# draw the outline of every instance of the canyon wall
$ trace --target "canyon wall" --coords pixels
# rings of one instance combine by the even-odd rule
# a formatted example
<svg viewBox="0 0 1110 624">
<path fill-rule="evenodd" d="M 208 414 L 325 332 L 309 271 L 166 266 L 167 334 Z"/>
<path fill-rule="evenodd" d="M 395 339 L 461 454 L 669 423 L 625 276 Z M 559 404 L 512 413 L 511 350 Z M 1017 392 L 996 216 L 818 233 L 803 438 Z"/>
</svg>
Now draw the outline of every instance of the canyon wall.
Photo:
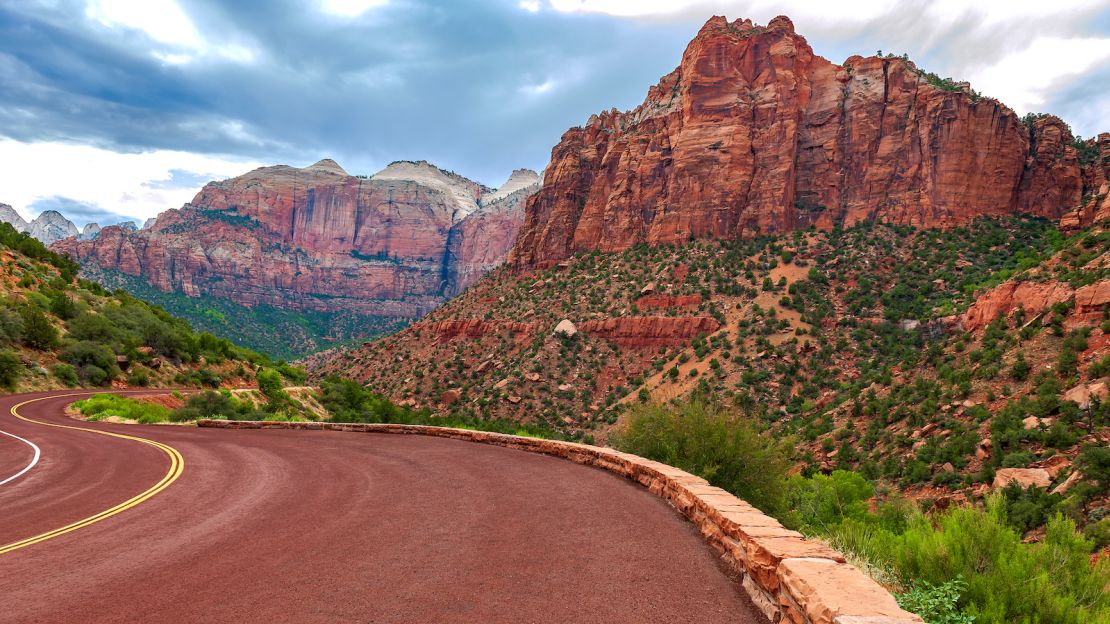
<svg viewBox="0 0 1110 624">
<path fill-rule="evenodd" d="M 766 26 L 714 16 L 689 44 L 678 68 L 650 89 L 644 103 L 630 112 L 607 111 L 566 132 L 552 153 L 541 190 L 530 200 L 511 261 L 518 267 L 547 266 L 582 250 L 619 251 L 640 243 L 673 243 L 706 236 L 723 238 L 789 231 L 814 225 L 825 228 L 871 220 L 930 227 L 960 224 L 981 216 L 1030 213 L 1055 219 L 1076 208 L 1105 182 L 1105 168 L 1085 163 L 1067 124 L 1052 116 L 1022 118 L 1000 102 L 980 96 L 968 86 L 925 73 L 904 57 L 851 57 L 840 66 L 816 55 L 786 17 L 776 17 Z M 1098 139 L 1105 151 L 1110 134 Z"/>
</svg>

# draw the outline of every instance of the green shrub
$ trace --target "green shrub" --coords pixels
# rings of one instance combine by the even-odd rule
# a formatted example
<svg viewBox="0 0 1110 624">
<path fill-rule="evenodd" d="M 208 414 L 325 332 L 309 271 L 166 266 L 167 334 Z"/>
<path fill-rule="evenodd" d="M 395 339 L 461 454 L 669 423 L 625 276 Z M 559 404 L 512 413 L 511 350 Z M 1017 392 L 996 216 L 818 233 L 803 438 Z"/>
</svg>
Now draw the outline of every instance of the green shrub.
<svg viewBox="0 0 1110 624">
<path fill-rule="evenodd" d="M 118 375 L 119 371 L 116 361 L 116 357 L 112 350 L 103 344 L 86 340 L 72 344 L 64 349 L 59 356 L 61 360 L 74 366 L 77 370 L 79 378 L 84 382 L 96 386 L 103 385 Z"/>
<path fill-rule="evenodd" d="M 23 365 L 18 355 L 10 351 L 4 350 L 0 352 L 0 386 L 10 390 L 14 389 L 20 378 L 24 369 Z"/>
<path fill-rule="evenodd" d="M 143 387 L 150 385 L 151 380 L 149 372 L 144 368 L 136 368 L 128 374 L 127 381 L 128 385 L 132 386 Z"/>
<path fill-rule="evenodd" d="M 920 615 L 927 624 L 973 624 L 976 617 L 960 613 L 958 605 L 961 593 L 966 589 L 967 585 L 959 575 L 956 579 L 937 585 L 932 585 L 926 582 L 919 583 L 905 593 L 896 594 L 896 599 L 902 608 Z"/>
<path fill-rule="evenodd" d="M 772 514 L 784 512 L 792 445 L 791 440 L 777 440 L 760 434 L 751 421 L 738 413 L 721 409 L 696 399 L 668 405 L 650 404 L 635 405 L 630 409 L 626 429 L 613 433 L 611 440 L 616 448 L 675 466 L 704 478 L 714 485 L 727 490 L 764 511 Z"/>
<path fill-rule="evenodd" d="M 1036 544 L 1022 544 L 1020 533 L 1010 526 L 1003 498 L 996 496 L 988 500 L 986 508 L 958 507 L 928 517 L 918 512 L 910 518 L 906 529 L 900 533 L 865 523 L 849 520 L 834 531 L 832 541 L 878 565 L 891 570 L 907 585 L 922 583 L 939 585 L 960 577 L 966 579 L 967 587 L 960 600 L 964 613 L 974 615 L 980 624 L 1006 624 L 1014 622 L 1051 622 L 1063 624 L 1110 623 L 1110 595 L 1104 591 L 1110 580 L 1110 562 L 1103 560 L 1092 566 L 1089 560 L 1092 544 L 1076 531 L 1074 523 L 1058 514 L 1049 520 L 1044 541 Z"/>
<path fill-rule="evenodd" d="M 874 494 L 874 489 L 868 481 L 858 474 L 842 470 L 836 470 L 830 475 L 816 474 L 809 478 L 798 476 L 790 478 L 787 499 L 790 511 L 787 524 L 809 534 L 823 534 L 848 518 L 863 520 L 868 517 L 868 501 Z"/>
<path fill-rule="evenodd" d="M 147 424 L 168 421 L 170 414 L 169 410 L 163 406 L 119 396 L 114 394 L 99 394 L 84 400 L 74 403 L 74 407 L 89 419 L 95 421 L 110 417 L 116 417 L 138 421 L 143 424 Z"/>
<path fill-rule="evenodd" d="M 264 418 L 249 402 L 240 401 L 231 396 L 230 392 L 209 390 L 189 396 L 183 407 L 173 411 L 169 418 L 175 422 L 195 420 L 204 418 L 238 420 L 251 420 Z"/>
<path fill-rule="evenodd" d="M 71 387 L 78 385 L 79 381 L 76 369 L 72 365 L 65 363 L 59 363 L 53 366 L 52 372 L 56 379 L 65 385 Z"/>
<path fill-rule="evenodd" d="M 33 306 L 23 306 L 20 311 L 22 322 L 22 341 L 28 347 L 41 350 L 52 348 L 58 344 L 58 331 L 41 310 Z"/>
</svg>

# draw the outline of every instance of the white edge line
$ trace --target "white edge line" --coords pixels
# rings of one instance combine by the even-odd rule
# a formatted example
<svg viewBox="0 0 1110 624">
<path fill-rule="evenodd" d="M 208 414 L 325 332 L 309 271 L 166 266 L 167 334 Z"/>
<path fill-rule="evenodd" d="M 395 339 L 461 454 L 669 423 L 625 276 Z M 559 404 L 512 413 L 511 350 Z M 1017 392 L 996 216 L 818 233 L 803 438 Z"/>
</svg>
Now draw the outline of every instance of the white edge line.
<svg viewBox="0 0 1110 624">
<path fill-rule="evenodd" d="M 18 478 L 33 468 L 39 461 L 41 454 L 40 448 L 30 441 L 16 435 L 0 430 L 1 434 L 14 438 L 30 446 L 34 452 L 34 456 L 30 463 L 21 470 L 13 475 L 6 478 L 0 481 L 0 487 Z"/>
</svg>

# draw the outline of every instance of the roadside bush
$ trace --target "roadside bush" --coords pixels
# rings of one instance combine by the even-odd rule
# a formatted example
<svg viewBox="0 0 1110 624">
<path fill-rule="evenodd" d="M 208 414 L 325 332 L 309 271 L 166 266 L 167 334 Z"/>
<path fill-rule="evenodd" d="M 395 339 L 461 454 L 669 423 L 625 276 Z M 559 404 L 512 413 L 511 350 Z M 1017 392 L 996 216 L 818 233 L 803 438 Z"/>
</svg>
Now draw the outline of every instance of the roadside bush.
<svg viewBox="0 0 1110 624">
<path fill-rule="evenodd" d="M 723 410 L 696 399 L 673 404 L 638 404 L 630 409 L 627 428 L 612 435 L 611 440 L 616 448 L 675 466 L 704 478 L 714 485 L 725 489 L 769 514 L 781 514 L 786 508 L 787 475 L 790 465 L 792 443 L 788 440 L 778 440 L 761 435 L 750 420 L 736 412 Z"/>
<path fill-rule="evenodd" d="M 59 363 L 53 366 L 52 372 L 57 380 L 67 386 L 71 387 L 75 386 L 79 383 L 79 379 L 76 370 L 72 365 L 65 363 Z"/>
<path fill-rule="evenodd" d="M 837 469 L 830 475 L 816 474 L 809 478 L 798 476 L 790 478 L 787 497 L 789 511 L 784 520 L 785 524 L 809 534 L 824 534 L 847 519 L 864 520 L 869 516 L 868 501 L 874 494 L 874 488 L 866 479 L 857 473 Z"/>
<path fill-rule="evenodd" d="M 228 391 L 216 391 L 208 390 L 190 396 L 183 407 L 179 408 L 171 413 L 170 419 L 176 422 L 194 420 L 206 418 L 236 420 L 245 420 L 262 419 L 252 405 L 248 402 L 236 400 Z"/>
<path fill-rule="evenodd" d="M 332 376 L 321 381 L 318 400 L 328 412 L 333 422 L 392 423 L 417 424 L 489 431 L 540 438 L 567 439 L 564 435 L 542 424 L 522 423 L 501 419 L 490 419 L 461 415 L 450 415 L 443 417 L 433 417 L 427 409 L 416 411 L 394 404 L 388 399 L 351 380 Z"/>
<path fill-rule="evenodd" d="M 20 314 L 22 321 L 22 333 L 21 337 L 24 344 L 30 348 L 42 350 L 52 348 L 58 344 L 58 331 L 40 309 L 30 305 L 21 307 Z"/>
<path fill-rule="evenodd" d="M 113 394 L 99 394 L 84 400 L 74 403 L 74 407 L 90 420 L 96 421 L 111 417 L 116 417 L 138 421 L 143 424 L 162 422 L 169 420 L 170 412 L 164 406 L 132 399 Z"/>
<path fill-rule="evenodd" d="M 20 359 L 16 354 L 10 351 L 5 350 L 0 352 L 0 386 L 10 390 L 14 389 L 19 380 L 24 368 Z"/>
<path fill-rule="evenodd" d="M 115 354 L 105 345 L 90 341 L 81 341 L 67 347 L 60 353 L 60 359 L 76 367 L 79 377 L 83 382 L 97 386 L 103 385 L 119 374 Z"/>
<path fill-rule="evenodd" d="M 918 614 L 929 624 L 971 624 L 975 623 L 975 617 L 961 613 L 958 606 L 961 593 L 966 589 L 967 585 L 960 576 L 951 581 L 934 586 L 928 583 L 919 583 L 905 593 L 896 594 L 896 599 L 902 608 Z"/>
<path fill-rule="evenodd" d="M 850 519 L 832 533 L 832 543 L 857 554 L 870 562 L 893 571 L 904 584 L 926 583 L 939 585 L 960 577 L 966 579 L 967 587 L 960 600 L 963 613 L 974 615 L 978 624 L 1005 624 L 1015 622 L 1050 622 L 1063 624 L 1110 623 L 1110 595 L 1104 591 L 1110 581 L 1110 563 L 1104 559 L 1092 566 L 1089 560 L 1092 544 L 1076 531 L 1074 523 L 1058 514 L 1049 520 L 1044 541 L 1036 544 L 1022 544 L 1020 532 L 1010 526 L 1002 497 L 996 496 L 988 500 L 986 508 L 958 507 L 927 517 L 919 512 L 910 518 L 906 529 L 900 533 Z"/>
</svg>

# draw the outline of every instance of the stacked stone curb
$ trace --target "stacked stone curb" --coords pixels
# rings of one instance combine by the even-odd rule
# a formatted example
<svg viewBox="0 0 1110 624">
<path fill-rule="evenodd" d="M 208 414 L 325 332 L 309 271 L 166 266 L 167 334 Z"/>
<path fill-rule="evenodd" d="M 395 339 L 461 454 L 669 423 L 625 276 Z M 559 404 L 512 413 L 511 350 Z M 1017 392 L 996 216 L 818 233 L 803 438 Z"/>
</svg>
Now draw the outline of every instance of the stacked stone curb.
<svg viewBox="0 0 1110 624">
<path fill-rule="evenodd" d="M 576 443 L 469 430 L 418 425 L 308 422 L 276 422 L 200 420 L 197 426 L 230 429 L 287 429 L 423 435 L 481 443 L 549 455 L 609 471 L 636 482 L 668 502 L 695 525 L 733 573 L 758 608 L 774 623 L 805 624 L 924 624 L 921 618 L 899 608 L 892 595 L 852 565 L 839 553 L 819 543 L 810 541 L 733 495 L 675 467 L 616 450 Z"/>
</svg>

